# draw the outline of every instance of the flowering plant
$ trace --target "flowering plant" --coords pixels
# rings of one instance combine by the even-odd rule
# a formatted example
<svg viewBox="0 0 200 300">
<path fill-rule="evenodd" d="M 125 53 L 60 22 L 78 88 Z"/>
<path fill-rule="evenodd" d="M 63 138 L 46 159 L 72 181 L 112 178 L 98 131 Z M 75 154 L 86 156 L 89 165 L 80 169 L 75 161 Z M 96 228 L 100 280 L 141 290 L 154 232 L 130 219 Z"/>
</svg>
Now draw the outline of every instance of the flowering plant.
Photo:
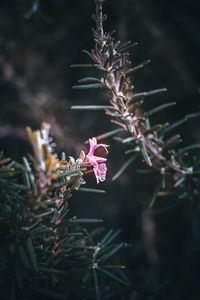
<svg viewBox="0 0 200 300">
<path fill-rule="evenodd" d="M 87 286 L 93 284 L 90 291 L 83 285 L 80 290 L 89 297 L 104 295 L 107 288 L 104 277 L 110 278 L 113 287 L 113 280 L 126 286 L 128 282 L 111 270 L 119 270 L 125 267 L 121 265 L 111 265 L 108 269 L 104 262 L 111 258 L 118 250 L 128 245 L 123 243 L 117 244 L 111 244 L 120 232 L 111 230 L 98 240 L 96 236 L 99 234 L 99 230 L 90 234 L 82 224 L 91 223 L 101 223 L 102 219 L 89 219 L 73 217 L 69 217 L 69 200 L 74 192 L 78 190 L 83 192 L 102 193 L 106 191 L 80 187 L 86 183 L 84 177 L 92 166 L 98 184 L 106 179 L 106 158 L 95 156 L 95 151 L 101 146 L 107 151 L 108 145 L 98 144 L 95 138 L 90 139 L 90 148 L 87 156 L 82 150 L 77 160 L 71 156 L 67 160 L 64 152 L 60 161 L 54 150 L 55 146 L 52 139 L 49 135 L 50 125 L 43 122 L 40 130 L 33 131 L 28 126 L 27 133 L 34 152 L 29 156 L 30 160 L 23 158 L 23 164 L 0 158 L 0 185 L 1 189 L 0 196 L 2 200 L 0 204 L 1 211 L 2 241 L 7 241 L 2 246 L 3 256 L 2 261 L 10 260 L 12 264 L 5 264 L 0 270 L 0 274 L 5 277 L 6 284 L 1 286 L 1 294 L 3 298 L 8 296 L 11 290 L 9 280 L 11 273 L 14 278 L 11 284 L 15 286 L 15 297 L 27 297 L 34 300 L 38 291 L 40 295 L 59 298 L 66 296 L 66 284 L 69 296 L 74 294 L 74 288 L 79 289 L 83 279 Z M 7 177 L 12 179 L 6 181 Z"/>
<path fill-rule="evenodd" d="M 88 152 L 81 146 L 77 149 L 79 143 L 67 132 L 73 128 L 73 124 L 67 123 L 62 129 L 60 125 L 62 113 L 60 109 L 66 103 L 52 89 L 47 79 L 46 90 L 38 88 L 32 91 L 32 78 L 43 78 L 43 73 L 39 71 L 42 60 L 35 55 L 15 56 L 15 39 L 16 31 L 12 37 L 9 27 L 8 43 L 7 37 L 0 42 L 5 41 L 5 51 L 1 51 L 0 64 L 2 68 L 1 87 L 6 83 L 13 84 L 14 88 L 21 92 L 19 96 L 21 102 L 29 107 L 33 124 L 39 124 L 42 118 L 46 120 L 38 130 L 27 129 L 31 152 L 18 163 L 0 153 L 0 224 L 1 228 L 0 269 L 0 299 L 12 299 L 34 300 L 38 297 L 45 300 L 62 299 L 138 299 L 176 299 L 185 295 L 183 286 L 187 286 L 193 275 L 190 267 L 192 262 L 198 273 L 198 266 L 195 259 L 198 255 L 200 237 L 199 224 L 199 212 L 200 176 L 198 151 L 200 146 L 199 142 L 182 148 L 180 135 L 170 133 L 189 119 L 196 117 L 200 113 L 190 114 L 172 124 L 155 122 L 154 115 L 167 108 L 174 106 L 175 102 L 165 103 L 147 110 L 143 104 L 146 98 L 166 91 L 165 88 L 141 92 L 133 84 L 133 74 L 148 64 L 150 60 L 145 61 L 136 66 L 131 66 L 130 51 L 137 43 L 118 41 L 113 32 L 104 32 L 104 22 L 107 18 L 103 13 L 103 4 L 106 0 L 95 0 L 96 11 L 93 17 L 96 26 L 93 30 L 94 46 L 90 51 L 84 50 L 92 62 L 88 64 L 77 64 L 71 66 L 92 68 L 89 76 L 81 79 L 73 88 L 80 90 L 101 88 L 107 95 L 107 103 L 90 105 L 73 106 L 72 109 L 91 110 L 102 110 L 113 124 L 114 128 L 97 136 L 95 131 L 90 134 Z M 87 176 L 92 173 L 98 186 L 105 186 L 108 165 L 107 157 L 109 145 L 98 142 L 109 137 L 124 146 L 127 159 L 113 177 L 113 181 L 119 178 L 130 165 L 135 162 L 134 168 L 141 175 L 128 178 L 133 184 L 131 192 L 138 188 L 137 182 L 141 183 L 143 197 L 133 193 L 129 195 L 130 187 L 125 186 L 122 193 L 118 195 L 120 184 L 124 185 L 128 176 L 120 177 L 119 186 L 113 185 L 112 196 L 104 202 L 99 200 L 92 209 L 92 204 L 87 207 L 88 193 L 98 193 L 97 197 L 103 197 L 105 190 L 88 187 Z M 115 255 L 119 250 L 129 245 L 115 241 L 121 230 L 110 230 L 104 233 L 105 229 L 101 226 L 93 228 L 94 224 L 102 224 L 102 219 L 81 217 L 84 213 L 82 206 L 89 215 L 94 207 L 101 216 L 108 206 L 107 220 L 112 223 L 121 215 L 123 234 L 136 244 L 136 248 L 131 248 L 127 259 L 129 268 L 128 279 L 124 271 L 125 267 Z M 18 6 L 23 5 L 24 16 L 26 20 L 33 17 L 33 27 L 35 31 L 35 16 L 44 16 L 54 28 L 54 24 L 44 11 L 48 6 L 59 5 L 59 15 L 69 9 L 70 18 L 77 14 L 71 14 L 71 4 L 64 1 L 19 0 Z M 67 23 L 59 24 L 54 34 L 49 30 L 44 30 L 45 34 L 49 31 L 48 44 L 62 38 Z M 56 152 L 56 146 L 50 134 L 51 125 L 58 145 L 66 150 L 76 149 L 79 156 L 74 156 Z M 3 127 L 9 136 L 10 131 L 25 139 L 24 129 L 12 128 L 0 124 L 0 137 L 4 136 Z M 167 232 L 171 230 L 173 238 L 171 245 L 162 228 L 165 220 L 159 214 L 165 212 Z M 20 63 L 27 60 L 27 76 L 22 75 Z M 48 59 L 43 70 L 50 70 L 50 80 L 55 81 Z M 80 29 L 80 23 L 76 26 L 74 21 L 73 44 Z M 87 10 L 88 6 L 82 0 L 80 7 Z M 89 127 L 91 123 L 87 114 L 85 125 Z M 183 227 L 178 227 L 178 219 L 185 222 Z M 84 135 L 76 130 L 77 140 Z M 147 184 L 151 190 L 152 197 L 148 197 Z M 113 171 L 118 163 L 109 163 Z M 181 283 L 181 276 L 186 277 L 186 284 Z M 133 1 L 126 0 L 127 9 Z M 103 120 L 95 123 L 101 128 Z M 46 41 L 39 35 L 40 44 Z M 150 176 L 151 181 L 139 176 Z M 54 107 L 55 93 L 58 101 Z M 155 201 L 163 196 L 165 201 Z M 175 256 L 171 255 L 171 249 L 175 250 Z M 177 286 L 173 278 L 179 278 Z M 174 206 L 178 217 L 174 217 Z M 61 13 L 62 5 L 67 7 Z M 77 202 L 75 197 L 80 197 L 81 201 Z M 79 216 L 74 215 L 71 211 L 76 211 Z M 171 272 L 171 266 L 178 272 Z M 127 288 L 132 280 L 131 290 Z M 155 27 L 151 27 L 152 32 L 156 32 Z M 184 236 L 181 244 L 179 236 Z M 175 244 L 180 244 L 177 252 Z M 135 241 L 135 235 L 141 236 Z M 117 205 L 116 197 L 120 200 Z M 11 64 L 14 57 L 15 64 Z M 181 268 L 174 268 L 179 264 Z M 43 51 L 39 54 L 44 57 Z M 30 73 L 30 60 L 32 68 Z M 114 210 L 115 220 L 112 215 Z M 172 210 L 172 215 L 167 214 Z"/>
<path fill-rule="evenodd" d="M 158 195 L 168 195 L 168 193 L 178 193 L 179 198 L 191 197 L 195 199 L 200 193 L 199 187 L 193 188 L 193 184 L 198 181 L 198 169 L 191 164 L 191 158 L 188 159 L 188 151 L 199 148 L 199 144 L 190 145 L 190 146 L 178 149 L 176 147 L 181 141 L 179 133 L 168 138 L 168 133 L 189 119 L 200 116 L 196 113 L 188 115 L 183 119 L 172 124 L 166 123 L 151 126 L 151 119 L 152 115 L 176 104 L 172 102 L 160 105 L 146 112 L 141 109 L 145 98 L 162 92 L 166 92 L 166 88 L 154 90 L 146 92 L 135 93 L 131 75 L 143 67 L 151 61 L 148 60 L 132 68 L 129 56 L 129 51 L 137 45 L 137 43 L 126 42 L 122 43 L 113 37 L 114 32 L 108 33 L 104 31 L 103 23 L 106 18 L 103 14 L 103 10 L 102 6 L 105 1 L 101 0 L 95 0 L 96 6 L 96 12 L 93 16 L 97 29 L 93 29 L 94 43 L 94 47 L 91 51 L 83 50 L 89 57 L 92 61 L 91 65 L 85 65 L 88 67 L 96 68 L 99 73 L 100 77 L 87 77 L 79 80 L 79 84 L 72 87 L 76 89 L 106 88 L 109 105 L 90 105 L 72 106 L 72 109 L 79 110 L 104 110 L 106 115 L 110 116 L 111 122 L 119 127 L 109 132 L 103 133 L 96 138 L 99 140 L 113 135 L 115 140 L 129 147 L 124 153 L 132 155 L 112 178 L 116 180 L 125 170 L 130 164 L 137 160 L 140 154 L 145 165 L 151 168 L 153 173 L 157 173 L 160 177 L 160 181 L 156 187 L 152 197 L 149 202 L 149 207 L 153 206 Z M 71 67 L 84 67 L 84 65 L 76 64 Z M 115 135 L 120 134 L 120 136 Z"/>
</svg>

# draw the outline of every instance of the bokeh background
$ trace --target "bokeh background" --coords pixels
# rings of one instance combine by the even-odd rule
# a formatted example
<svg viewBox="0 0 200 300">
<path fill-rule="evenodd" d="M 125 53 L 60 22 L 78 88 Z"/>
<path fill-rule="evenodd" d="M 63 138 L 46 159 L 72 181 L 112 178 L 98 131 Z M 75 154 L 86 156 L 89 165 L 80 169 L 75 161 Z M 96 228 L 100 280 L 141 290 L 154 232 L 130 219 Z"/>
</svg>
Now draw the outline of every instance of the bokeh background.
<svg viewBox="0 0 200 300">
<path fill-rule="evenodd" d="M 84 141 L 88 138 L 110 130 L 114 128 L 103 112 L 79 112 L 70 110 L 70 105 L 87 104 L 106 104 L 105 94 L 102 90 L 76 91 L 71 88 L 80 78 L 93 74 L 88 69 L 70 69 L 71 64 L 88 62 L 88 58 L 80 50 L 93 48 L 91 27 L 94 25 L 91 16 L 95 8 L 93 0 L 37 0 L 9 0 L 0 2 L 0 145 L 6 156 L 18 160 L 30 150 L 27 140 L 25 129 L 27 125 L 37 129 L 42 121 L 50 122 L 59 154 L 64 150 L 66 154 L 76 157 L 82 149 L 88 151 Z M 117 182 L 112 183 L 111 178 L 126 159 L 124 148 L 111 139 L 104 141 L 111 145 L 108 160 L 108 180 L 99 187 L 107 191 L 105 196 L 75 192 L 70 204 L 71 214 L 81 217 L 103 218 L 105 228 L 122 228 L 120 239 L 134 245 L 121 253 L 117 261 L 127 265 L 127 274 L 133 286 L 126 294 L 125 299 L 160 299 L 164 300 L 187 299 L 200 299 L 199 285 L 200 268 L 199 241 L 199 234 L 193 235 L 191 218 L 192 212 L 191 205 L 185 201 L 176 205 L 164 203 L 162 198 L 157 201 L 155 212 L 149 212 L 147 206 L 157 180 L 156 176 L 143 175 L 137 172 L 140 162 L 127 169 Z M 197 0 L 176 0 L 167 2 L 163 0 L 107 0 L 104 6 L 108 19 L 105 24 L 106 31 L 116 29 L 116 35 L 121 41 L 131 40 L 140 43 L 131 55 L 134 65 L 150 58 L 152 63 L 136 73 L 133 78 L 136 92 L 165 87 L 169 90 L 163 95 L 149 98 L 145 104 L 145 109 L 167 102 L 176 101 L 177 105 L 166 112 L 157 114 L 151 122 L 172 122 L 183 117 L 187 114 L 199 111 L 200 90 L 199 61 L 200 42 L 199 25 L 199 5 Z M 180 126 L 179 131 L 183 138 L 182 146 L 200 141 L 199 118 Z M 96 188 L 95 178 L 88 174 L 87 186 Z"/>
</svg>

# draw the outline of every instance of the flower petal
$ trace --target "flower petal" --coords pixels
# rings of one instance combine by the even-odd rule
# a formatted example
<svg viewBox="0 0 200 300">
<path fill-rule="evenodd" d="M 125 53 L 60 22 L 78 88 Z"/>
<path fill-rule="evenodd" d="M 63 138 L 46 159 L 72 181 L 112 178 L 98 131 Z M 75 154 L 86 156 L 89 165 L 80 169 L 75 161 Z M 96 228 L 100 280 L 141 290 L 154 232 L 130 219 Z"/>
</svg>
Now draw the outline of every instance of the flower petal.
<svg viewBox="0 0 200 300">
<path fill-rule="evenodd" d="M 107 147 L 109 147 L 109 145 L 103 144 L 98 144 L 94 146 L 94 148 L 93 146 L 94 152 L 97 148 L 102 147 L 106 150 L 106 155 L 108 152 Z"/>
<path fill-rule="evenodd" d="M 93 139 L 89 139 L 90 147 L 88 154 L 86 156 L 86 161 L 85 159 L 86 166 L 93 166 L 94 173 L 97 181 L 97 185 L 100 182 L 104 181 L 106 179 L 106 175 L 107 169 L 106 164 L 103 162 L 107 161 L 107 159 L 103 157 L 97 156 L 94 155 L 94 152 L 97 148 L 102 147 L 106 150 L 106 153 L 108 153 L 107 147 L 109 147 L 109 145 L 103 144 L 97 144 L 97 141 L 95 137 L 91 138 Z"/>
<path fill-rule="evenodd" d="M 100 181 L 101 182 L 105 181 L 106 177 L 107 168 L 105 163 L 100 163 L 102 164 L 98 164 L 95 168 L 94 166 L 94 173 L 97 181 L 97 185 Z"/>
<path fill-rule="evenodd" d="M 92 156 L 93 155 L 95 150 L 95 146 L 97 145 L 97 142 L 95 137 L 91 138 L 93 139 L 89 139 L 90 147 L 89 151 L 88 156 Z"/>
<path fill-rule="evenodd" d="M 94 152 L 97 148 L 102 147 L 106 150 L 106 155 L 108 152 L 107 147 L 109 147 L 109 145 L 103 144 L 97 144 L 97 141 L 95 137 L 91 138 L 93 139 L 89 139 L 90 147 L 88 155 L 91 156 L 89 155 L 94 155 Z"/>
<path fill-rule="evenodd" d="M 107 161 L 107 159 L 102 157 L 94 156 L 93 155 L 93 160 L 94 158 L 96 162 L 99 163 Z"/>
</svg>

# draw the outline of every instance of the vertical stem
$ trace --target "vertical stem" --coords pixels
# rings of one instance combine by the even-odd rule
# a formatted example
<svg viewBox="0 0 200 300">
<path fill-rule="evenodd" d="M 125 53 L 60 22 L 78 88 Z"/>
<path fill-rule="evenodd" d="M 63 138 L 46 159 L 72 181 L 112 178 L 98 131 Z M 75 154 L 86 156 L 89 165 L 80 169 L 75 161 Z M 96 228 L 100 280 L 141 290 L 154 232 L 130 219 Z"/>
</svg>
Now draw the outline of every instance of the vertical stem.
<svg viewBox="0 0 200 300">
<path fill-rule="evenodd" d="M 103 47 L 104 38 L 103 21 L 103 9 L 102 7 L 104 0 L 95 0 L 96 6 L 96 29 L 98 37 L 98 39 L 101 43 L 101 51 Z"/>
</svg>

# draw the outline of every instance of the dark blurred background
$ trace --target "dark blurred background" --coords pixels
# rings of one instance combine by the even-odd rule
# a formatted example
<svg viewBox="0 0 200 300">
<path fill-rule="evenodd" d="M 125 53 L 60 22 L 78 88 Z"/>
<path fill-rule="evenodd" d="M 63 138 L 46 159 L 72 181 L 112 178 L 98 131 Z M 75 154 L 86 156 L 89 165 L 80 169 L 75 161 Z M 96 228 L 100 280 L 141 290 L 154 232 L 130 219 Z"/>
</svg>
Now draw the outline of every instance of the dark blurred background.
<svg viewBox="0 0 200 300">
<path fill-rule="evenodd" d="M 88 138 L 110 130 L 114 128 L 102 112 L 84 112 L 70 111 L 70 105 L 87 104 L 103 104 L 107 102 L 103 90 L 76 91 L 72 89 L 72 85 L 76 84 L 78 79 L 93 74 L 89 69 L 71 69 L 69 65 L 77 63 L 87 63 L 88 59 L 80 50 L 93 48 L 91 27 L 95 25 L 90 18 L 95 8 L 93 0 L 45 0 L 38 1 L 24 0 L 0 1 L 0 145 L 6 155 L 18 160 L 30 150 L 25 131 L 27 124 L 35 129 L 40 127 L 41 120 L 50 123 L 58 152 L 64 151 L 69 155 L 76 157 L 82 149 L 87 149 L 83 142 Z M 198 284 L 200 273 L 199 239 L 193 239 L 191 220 L 192 209 L 185 200 L 173 209 L 163 209 L 162 197 L 156 204 L 158 212 L 152 213 L 147 210 L 148 202 L 157 181 L 156 176 L 143 175 L 136 172 L 140 164 L 129 168 L 116 183 L 111 183 L 112 176 L 127 158 L 123 153 L 125 149 L 110 139 L 104 142 L 111 144 L 108 161 L 108 180 L 99 186 L 107 191 L 106 196 L 89 194 L 75 193 L 70 204 L 71 214 L 81 217 L 103 217 L 105 228 L 122 228 L 121 238 L 134 246 L 121 252 L 120 262 L 127 265 L 127 274 L 134 287 L 127 292 L 125 299 L 171 299 L 200 299 L 200 293 Z M 130 0 L 107 0 L 103 10 L 109 15 L 104 27 L 109 31 L 115 28 L 117 37 L 122 41 L 131 40 L 140 43 L 131 55 L 134 65 L 150 58 L 152 63 L 133 76 L 136 92 L 165 87 L 169 90 L 163 95 L 149 98 L 145 104 L 146 109 L 168 101 L 177 101 L 177 106 L 155 116 L 151 122 L 172 122 L 183 117 L 187 114 L 199 111 L 200 90 L 199 63 L 200 38 L 199 29 L 199 1 Z M 179 131 L 183 138 L 183 145 L 200 141 L 199 118 L 180 126 Z M 95 178 L 88 175 L 86 186 L 96 188 Z M 176 199 L 172 199 L 171 207 Z"/>
</svg>

